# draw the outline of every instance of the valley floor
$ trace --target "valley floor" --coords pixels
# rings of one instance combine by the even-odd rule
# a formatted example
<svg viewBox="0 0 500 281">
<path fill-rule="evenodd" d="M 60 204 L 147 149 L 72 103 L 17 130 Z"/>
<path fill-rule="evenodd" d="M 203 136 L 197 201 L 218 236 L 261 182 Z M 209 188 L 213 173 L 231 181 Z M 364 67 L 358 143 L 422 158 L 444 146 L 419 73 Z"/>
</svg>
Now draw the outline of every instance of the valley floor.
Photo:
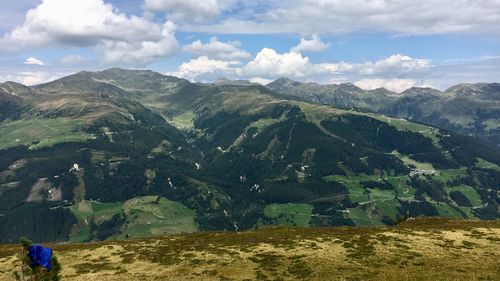
<svg viewBox="0 0 500 281">
<path fill-rule="evenodd" d="M 238 233 L 218 232 L 198 233 L 146 239 L 79 244 L 53 245 L 54 251 L 62 265 L 62 280 L 500 280 L 500 221 L 493 222 L 435 219 L 419 219 L 405 222 L 393 228 L 268 228 Z M 0 245 L 0 280 L 14 280 L 11 272 L 19 266 L 19 245 Z"/>
</svg>

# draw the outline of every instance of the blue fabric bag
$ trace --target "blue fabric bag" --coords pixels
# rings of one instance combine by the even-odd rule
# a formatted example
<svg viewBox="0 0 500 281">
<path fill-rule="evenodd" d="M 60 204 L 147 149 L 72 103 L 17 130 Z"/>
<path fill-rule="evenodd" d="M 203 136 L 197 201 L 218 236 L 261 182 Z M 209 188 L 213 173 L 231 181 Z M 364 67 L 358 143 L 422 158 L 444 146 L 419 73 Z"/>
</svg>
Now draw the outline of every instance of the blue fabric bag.
<svg viewBox="0 0 500 281">
<path fill-rule="evenodd" d="M 51 268 L 52 249 L 48 248 L 38 245 L 33 245 L 29 247 L 28 257 L 29 256 L 32 262 L 31 267 L 41 266 L 49 270 L 50 272 Z"/>
</svg>

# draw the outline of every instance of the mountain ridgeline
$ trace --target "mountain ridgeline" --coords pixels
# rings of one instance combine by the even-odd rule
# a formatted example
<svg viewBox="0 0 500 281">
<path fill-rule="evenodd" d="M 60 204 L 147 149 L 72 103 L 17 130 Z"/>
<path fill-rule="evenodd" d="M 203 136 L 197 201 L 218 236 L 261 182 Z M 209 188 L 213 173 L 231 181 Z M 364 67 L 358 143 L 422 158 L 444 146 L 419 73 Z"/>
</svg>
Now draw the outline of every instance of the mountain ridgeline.
<svg viewBox="0 0 500 281">
<path fill-rule="evenodd" d="M 451 87 L 443 92 L 430 88 L 411 88 L 401 93 L 397 93 L 381 88 L 373 90 L 364 90 L 351 84 L 329 85 L 322 85 L 314 83 L 301 83 L 285 78 L 281 78 L 267 85 L 268 88 L 279 93 L 303 98 L 318 103 L 342 107 L 362 109 L 376 112 L 434 126 L 456 132 L 460 134 L 474 136 L 480 141 L 488 145 L 500 147 L 500 84 L 493 83 L 489 84 L 484 83 L 478 84 L 462 84 Z"/>
<path fill-rule="evenodd" d="M 500 151 L 463 134 L 460 128 L 450 128 L 444 120 L 441 124 L 446 130 L 414 122 L 395 116 L 407 114 L 415 120 L 416 110 L 407 108 L 412 101 L 428 95 L 437 97 L 427 103 L 438 107 L 444 97 L 434 92 L 408 94 L 409 103 L 402 102 L 405 94 L 398 96 L 383 89 L 361 93 L 353 85 L 342 85 L 330 95 L 314 91 L 303 91 L 304 84 L 275 82 L 267 87 L 244 83 L 199 84 L 149 71 L 112 69 L 99 72 L 82 72 L 45 84 L 29 87 L 9 82 L 0 85 L 0 243 L 14 242 L 22 235 L 35 241 L 74 242 L 131 238 L 209 230 L 227 230 L 236 231 L 273 225 L 310 226 L 354 225 L 363 226 L 392 225 L 406 216 L 442 216 L 456 218 L 499 219 Z M 493 101 L 490 109 L 473 110 L 474 117 L 487 112 L 493 117 L 482 123 L 493 136 L 498 127 Z M 471 99 L 468 91 L 458 87 L 445 95 L 453 100 Z M 479 91 L 488 86 L 477 85 L 472 92 L 481 97 L 479 104 L 496 97 Z M 491 142 L 496 139 L 479 134 Z"/>
</svg>

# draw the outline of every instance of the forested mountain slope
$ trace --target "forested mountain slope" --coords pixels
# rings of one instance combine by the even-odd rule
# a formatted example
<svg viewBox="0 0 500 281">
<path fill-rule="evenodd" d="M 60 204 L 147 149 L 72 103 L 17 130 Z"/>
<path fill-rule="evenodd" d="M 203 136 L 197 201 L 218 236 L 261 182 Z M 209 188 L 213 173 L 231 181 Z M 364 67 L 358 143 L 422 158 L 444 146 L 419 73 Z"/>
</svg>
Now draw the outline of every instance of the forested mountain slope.
<svg viewBox="0 0 500 281">
<path fill-rule="evenodd" d="M 401 93 L 392 92 L 382 88 L 369 91 L 357 87 L 351 84 L 329 85 L 322 85 L 314 83 L 302 83 L 283 78 L 266 85 L 272 90 L 284 94 L 304 98 L 318 103 L 344 107 L 350 107 L 378 112 L 387 115 L 399 117 L 445 129 L 461 134 L 470 135 L 489 145 L 500 147 L 500 84 L 493 83 L 489 84 L 484 83 L 476 84 L 461 84 L 450 88 L 443 92 L 430 88 L 411 88 Z"/>
<path fill-rule="evenodd" d="M 392 224 L 405 215 L 492 219 L 499 218 L 500 152 L 461 135 L 400 119 L 372 113 L 321 105 L 276 93 L 260 85 L 198 84 L 148 71 L 112 69 L 100 72 L 82 72 L 42 85 L 23 88 L 25 94 L 16 96 L 7 90 L 0 102 L 5 108 L 13 104 L 20 109 L 0 122 L 0 242 L 13 242 L 20 236 L 27 236 L 36 241 L 82 241 L 140 237 L 203 230 L 240 230 L 271 225 L 323 226 L 338 225 L 375 225 Z"/>
</svg>

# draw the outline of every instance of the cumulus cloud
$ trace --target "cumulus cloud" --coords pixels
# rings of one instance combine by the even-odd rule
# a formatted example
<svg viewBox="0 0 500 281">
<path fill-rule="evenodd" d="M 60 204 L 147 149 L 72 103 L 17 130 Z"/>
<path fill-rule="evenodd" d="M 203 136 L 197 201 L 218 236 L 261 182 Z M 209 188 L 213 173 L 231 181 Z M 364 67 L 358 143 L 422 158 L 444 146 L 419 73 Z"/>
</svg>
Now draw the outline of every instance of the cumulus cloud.
<svg viewBox="0 0 500 281">
<path fill-rule="evenodd" d="M 43 66 L 44 64 L 44 62 L 38 59 L 33 57 L 31 57 L 27 58 L 24 62 L 24 64 L 29 65 L 38 65 Z"/>
<path fill-rule="evenodd" d="M 215 76 L 223 77 L 227 75 L 232 75 L 236 69 L 235 67 L 240 63 L 233 61 L 234 62 L 211 59 L 206 56 L 201 56 L 188 62 L 182 63 L 179 67 L 177 71 L 173 72 L 168 72 L 167 75 L 171 75 L 191 80 L 202 81 L 203 83 L 203 77 L 209 76 L 211 81 Z"/>
<path fill-rule="evenodd" d="M 300 53 L 309 51 L 316 52 L 321 51 L 326 49 L 331 45 L 328 43 L 326 43 L 322 41 L 320 37 L 316 34 L 314 34 L 310 40 L 302 38 L 300 39 L 300 43 L 296 46 L 291 49 L 292 52 Z"/>
<path fill-rule="evenodd" d="M 184 47 L 183 50 L 200 56 L 207 56 L 211 58 L 223 60 L 238 60 L 247 59 L 251 57 L 249 53 L 245 51 L 240 49 L 241 43 L 237 41 L 229 42 L 224 43 L 219 41 L 216 37 L 212 37 L 208 43 L 204 44 L 199 40 L 195 41 L 192 43 Z"/>
<path fill-rule="evenodd" d="M 251 77 L 249 81 L 253 83 L 257 83 L 262 85 L 266 85 L 274 81 L 273 79 L 267 79 L 259 77 Z"/>
<path fill-rule="evenodd" d="M 432 87 L 424 82 L 420 80 L 406 79 L 365 79 L 354 82 L 354 84 L 359 87 L 367 90 L 371 90 L 379 88 L 385 88 L 392 91 L 400 93 L 411 87 Z"/>
<path fill-rule="evenodd" d="M 483 1 L 469 0 L 454 1 L 442 0 L 423 0 L 417 1 L 395 0 L 354 0 L 350 1 L 334 0 L 293 0 L 289 1 L 269 0 L 264 7 L 246 6 L 237 1 L 244 9 L 237 5 L 233 12 L 227 13 L 223 19 L 209 25 L 190 25 L 182 26 L 182 30 L 195 31 L 204 31 L 224 33 L 280 33 L 287 32 L 303 34 L 328 33 L 347 33 L 367 30 L 400 34 L 420 35 L 425 34 L 448 34 L 452 33 L 499 34 L 500 26 L 500 2 L 496 0 Z"/>
<path fill-rule="evenodd" d="M 387 77 L 400 79 L 402 83 L 409 76 L 414 76 L 427 73 L 433 66 L 430 60 L 413 58 L 405 55 L 397 54 L 375 61 L 369 61 L 357 63 L 348 62 L 328 63 L 312 63 L 308 57 L 296 52 L 277 53 L 275 49 L 264 48 L 251 60 L 244 64 L 238 63 L 237 56 L 232 56 L 234 60 L 229 60 L 231 56 L 216 56 L 217 52 L 213 51 L 211 56 L 203 56 L 182 64 L 177 72 L 171 74 L 194 80 L 200 77 L 209 80 L 208 74 L 215 79 L 226 76 L 247 79 L 275 79 L 279 77 L 287 77 L 300 80 L 339 79 L 331 76 L 349 75 L 357 80 L 360 77 L 369 77 L 374 84 L 380 78 L 386 79 Z M 196 50 L 205 49 L 205 53 L 209 53 L 208 44 L 195 43 L 187 46 Z M 395 84 L 397 80 L 391 82 Z"/>
<path fill-rule="evenodd" d="M 357 66 L 360 68 L 360 74 L 366 75 L 385 74 L 391 74 L 391 73 L 400 75 L 405 73 L 420 72 L 427 70 L 432 67 L 431 61 L 424 59 L 417 59 L 407 56 L 399 54 L 395 54 L 387 58 L 374 62 L 369 61 Z"/>
<path fill-rule="evenodd" d="M 48 46 L 91 47 L 97 46 L 103 52 L 108 63 L 126 62 L 133 64 L 147 64 L 156 58 L 170 55 L 176 51 L 178 44 L 174 34 L 175 26 L 169 22 L 161 25 L 141 17 L 129 16 L 118 11 L 110 4 L 106 4 L 103 0 L 44 0 L 37 7 L 28 11 L 22 24 L 6 34 L 0 40 L 0 48 L 9 49 L 16 49 L 24 47 L 44 47 Z M 128 56 L 126 53 L 137 49 Z M 139 55 L 144 51 L 144 56 Z"/>
<path fill-rule="evenodd" d="M 23 71 L 14 73 L 4 74 L 5 75 L 0 74 L 0 82 L 7 81 L 12 81 L 20 83 L 29 86 L 49 82 L 68 74 L 69 73 L 56 73 L 45 71 L 39 71 L 35 72 L 31 71 Z"/>
<path fill-rule="evenodd" d="M 163 27 L 161 33 L 161 37 L 157 40 L 131 41 L 104 40 L 100 48 L 104 55 L 104 64 L 114 64 L 116 63 L 134 65 L 143 65 L 153 61 L 158 58 L 166 57 L 172 54 L 177 50 L 179 46 L 174 34 L 175 26 L 172 22 L 166 22 Z"/>
<path fill-rule="evenodd" d="M 203 22 L 215 18 L 220 12 L 217 0 L 205 0 L 201 1 L 197 0 L 145 0 L 143 7 L 144 10 L 155 12 L 166 12 L 171 20 L 178 21 L 186 20 L 198 22 Z"/>
<path fill-rule="evenodd" d="M 359 63 L 339 62 L 341 63 L 324 63 L 314 64 L 310 62 L 309 58 L 299 53 L 291 52 L 280 54 L 272 49 L 265 48 L 251 61 L 237 72 L 244 76 L 275 77 L 285 76 L 294 78 L 311 77 L 315 75 L 334 74 L 353 74 L 365 76 L 396 76 L 396 77 L 421 73 L 428 71 L 432 66 L 430 60 L 412 58 L 408 56 L 397 54 L 374 62 L 370 61 Z"/>
<path fill-rule="evenodd" d="M 269 48 L 264 48 L 250 61 L 242 66 L 236 61 L 230 62 L 222 60 L 211 59 L 206 56 L 202 56 L 181 65 L 177 71 L 168 74 L 198 81 L 213 81 L 221 77 L 227 77 L 238 79 L 248 79 L 253 82 L 266 84 L 275 79 L 283 76 L 304 81 L 354 81 L 357 86 L 367 89 L 373 89 L 382 87 L 399 92 L 414 86 L 429 86 L 423 81 L 412 77 L 427 71 L 433 67 L 429 60 L 417 59 L 398 54 L 393 55 L 374 62 L 370 61 L 358 63 L 341 62 L 337 63 L 312 63 L 308 57 L 296 52 L 279 53 Z M 386 78 L 395 76 L 404 78 Z"/>
<path fill-rule="evenodd" d="M 390 89 L 399 91 L 408 87 L 425 85 L 414 77 L 430 72 L 433 67 L 430 60 L 412 58 L 408 56 L 397 54 L 375 61 L 370 61 L 355 63 L 349 62 L 327 63 L 312 63 L 308 57 L 296 52 L 277 53 L 274 49 L 264 48 L 251 60 L 245 64 L 241 64 L 237 60 L 231 61 L 214 59 L 204 56 L 189 61 L 180 65 L 178 70 L 168 74 L 198 81 L 213 81 L 221 77 L 226 77 L 236 79 L 248 79 L 253 82 L 266 84 L 272 80 L 281 77 L 287 77 L 304 81 L 314 81 L 318 82 L 329 81 L 357 81 L 356 83 L 364 88 L 371 89 L 381 87 L 386 87 Z"/>
<path fill-rule="evenodd" d="M 261 77 L 266 78 L 283 76 L 294 77 L 303 77 L 314 73 L 315 69 L 314 65 L 311 64 L 308 57 L 305 57 L 298 53 L 292 52 L 281 54 L 277 53 L 275 50 L 268 48 L 264 48 L 257 54 L 255 58 L 242 68 L 238 70 L 238 74 L 242 76 Z"/>
<path fill-rule="evenodd" d="M 258 79 L 260 81 L 268 81 L 277 77 L 284 76 L 296 78 L 309 76 L 319 69 L 314 65 L 310 63 L 309 58 L 305 57 L 298 53 L 293 52 L 281 54 L 272 49 L 264 48 L 253 59 L 243 66 L 239 61 L 232 61 L 212 59 L 206 56 L 202 56 L 180 65 L 177 71 L 168 73 L 168 74 L 198 81 L 209 80 L 214 80 L 221 77 Z"/>
</svg>

